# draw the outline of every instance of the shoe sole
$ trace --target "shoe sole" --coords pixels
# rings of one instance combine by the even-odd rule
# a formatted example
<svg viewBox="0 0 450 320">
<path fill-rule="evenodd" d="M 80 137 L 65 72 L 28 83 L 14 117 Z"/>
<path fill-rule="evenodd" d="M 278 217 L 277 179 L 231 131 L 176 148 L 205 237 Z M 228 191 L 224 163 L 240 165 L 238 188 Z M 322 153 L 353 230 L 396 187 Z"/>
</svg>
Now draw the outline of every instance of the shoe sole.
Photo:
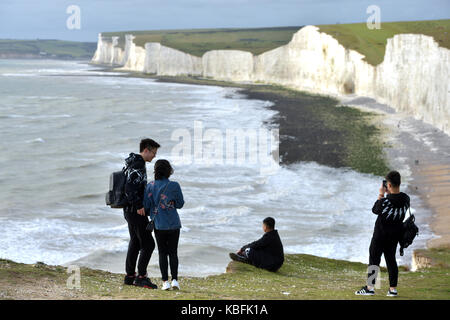
<svg viewBox="0 0 450 320">
<path fill-rule="evenodd" d="M 237 254 L 231 253 L 229 255 L 232 260 L 235 261 L 239 262 L 244 263 L 250 264 L 250 262 L 246 259 L 239 257 Z"/>
<path fill-rule="evenodd" d="M 396 297 L 399 295 L 388 294 L 385 296 L 392 297 Z"/>
<path fill-rule="evenodd" d="M 175 286 L 172 286 L 172 289 L 175 290 L 179 290 L 179 287 Z"/>
<path fill-rule="evenodd" d="M 368 296 L 374 296 L 374 293 L 359 293 L 355 292 L 355 295 Z"/>
<path fill-rule="evenodd" d="M 141 287 L 149 289 L 158 289 L 153 287 L 152 287 L 145 285 L 143 286 L 141 286 Z"/>
<path fill-rule="evenodd" d="M 146 285 L 133 284 L 133 286 L 144 288 L 151 289 L 157 289 L 157 287 L 153 287 Z"/>
</svg>

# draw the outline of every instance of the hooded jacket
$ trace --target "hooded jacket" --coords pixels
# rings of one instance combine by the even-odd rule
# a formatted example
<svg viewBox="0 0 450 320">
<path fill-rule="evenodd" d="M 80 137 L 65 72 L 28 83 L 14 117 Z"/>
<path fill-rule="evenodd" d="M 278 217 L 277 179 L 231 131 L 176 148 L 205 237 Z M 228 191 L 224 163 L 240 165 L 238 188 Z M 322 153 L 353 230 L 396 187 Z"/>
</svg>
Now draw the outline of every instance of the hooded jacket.
<svg viewBox="0 0 450 320">
<path fill-rule="evenodd" d="M 125 159 L 126 168 L 125 173 L 126 177 L 125 190 L 125 195 L 128 201 L 128 205 L 124 208 L 125 212 L 134 213 L 137 215 L 137 210 L 143 208 L 143 198 L 145 189 L 147 182 L 147 178 L 145 161 L 140 154 L 130 153 L 129 157 Z"/>
</svg>

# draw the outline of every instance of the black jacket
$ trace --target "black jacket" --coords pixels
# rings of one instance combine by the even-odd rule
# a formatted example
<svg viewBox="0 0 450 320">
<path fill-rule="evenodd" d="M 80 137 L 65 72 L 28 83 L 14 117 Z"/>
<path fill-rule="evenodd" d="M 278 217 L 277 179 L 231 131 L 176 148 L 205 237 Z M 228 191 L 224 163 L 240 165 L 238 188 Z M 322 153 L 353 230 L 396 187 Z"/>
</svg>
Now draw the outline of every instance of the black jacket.
<svg viewBox="0 0 450 320">
<path fill-rule="evenodd" d="M 388 194 L 386 197 L 376 201 L 371 211 L 378 216 L 376 221 L 374 230 L 375 234 L 383 236 L 386 232 L 390 234 L 396 233 L 396 237 L 401 230 L 402 224 L 407 212 L 410 207 L 410 198 L 406 193 L 401 192 L 398 194 Z"/>
<path fill-rule="evenodd" d="M 258 240 L 248 244 L 241 248 L 241 250 L 245 250 L 247 248 L 251 248 L 249 258 L 253 265 L 257 267 L 266 269 L 270 271 L 275 271 L 279 269 L 282 265 L 284 261 L 284 257 L 283 246 L 277 230 L 273 230 L 268 232 L 267 232 Z"/>
<path fill-rule="evenodd" d="M 147 184 L 147 178 L 145 162 L 140 154 L 130 153 L 129 157 L 125 159 L 126 169 L 125 173 L 127 178 L 125 185 L 125 195 L 128 201 L 128 205 L 124 209 L 125 217 L 128 221 L 130 217 L 133 220 L 142 220 L 142 218 L 148 219 L 137 214 L 137 210 L 143 208 L 143 201 L 145 188 Z"/>
</svg>

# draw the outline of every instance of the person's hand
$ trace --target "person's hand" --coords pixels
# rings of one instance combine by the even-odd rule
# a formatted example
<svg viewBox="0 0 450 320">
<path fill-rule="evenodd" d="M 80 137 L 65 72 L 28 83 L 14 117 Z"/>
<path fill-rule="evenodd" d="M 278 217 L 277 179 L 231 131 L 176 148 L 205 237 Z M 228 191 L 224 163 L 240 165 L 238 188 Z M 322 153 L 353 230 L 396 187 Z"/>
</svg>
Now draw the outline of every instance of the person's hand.
<svg viewBox="0 0 450 320">
<path fill-rule="evenodd" d="M 146 209 L 142 208 L 138 210 L 137 209 L 137 213 L 142 216 L 145 216 L 145 210 Z"/>
<path fill-rule="evenodd" d="M 379 188 L 379 193 L 378 200 L 379 200 L 384 197 L 384 195 L 386 191 L 386 190 L 383 184 L 382 183 L 380 190 Z"/>
</svg>

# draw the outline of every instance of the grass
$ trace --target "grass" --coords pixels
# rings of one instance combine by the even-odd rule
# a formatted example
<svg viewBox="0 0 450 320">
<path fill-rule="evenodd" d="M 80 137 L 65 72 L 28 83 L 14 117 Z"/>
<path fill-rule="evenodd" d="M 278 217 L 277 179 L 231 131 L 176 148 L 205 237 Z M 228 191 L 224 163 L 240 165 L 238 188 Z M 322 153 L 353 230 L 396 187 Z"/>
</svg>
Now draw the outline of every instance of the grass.
<svg viewBox="0 0 450 320">
<path fill-rule="evenodd" d="M 444 20 L 411 21 L 399 22 L 381 22 L 381 29 L 368 29 L 366 23 L 343 24 L 323 25 L 318 25 L 321 32 L 324 32 L 332 36 L 336 39 L 346 48 L 354 50 L 364 55 L 367 62 L 372 65 L 376 65 L 382 62 L 384 58 L 386 44 L 388 38 L 392 38 L 394 35 L 403 33 L 414 34 L 422 34 L 430 36 L 442 47 L 450 49 L 450 19 Z"/>
<path fill-rule="evenodd" d="M 237 28 L 219 29 L 193 29 L 171 30 L 160 30 L 109 32 L 102 33 L 104 37 L 119 36 L 119 46 L 124 47 L 125 39 L 125 34 L 132 34 L 136 36 L 134 42 L 139 46 L 144 47 L 146 42 L 159 42 L 164 45 L 201 57 L 207 50 L 228 49 L 248 51 L 255 55 L 265 52 L 286 44 L 292 39 L 292 35 L 303 26 L 289 26 L 287 27 L 241 29 Z M 320 31 L 329 34 L 338 40 L 344 47 L 357 51 L 365 56 L 365 60 L 372 65 L 377 65 L 383 61 L 387 39 L 402 33 L 425 34 L 433 37 L 441 47 L 450 49 L 450 19 L 444 20 L 413 21 L 399 22 L 381 22 L 381 29 L 368 29 L 366 23 L 318 25 Z"/>
<path fill-rule="evenodd" d="M 227 273 L 205 277 L 180 277 L 181 291 L 152 290 L 122 285 L 123 275 L 81 267 L 81 289 L 67 289 L 66 284 L 68 276 L 64 267 L 39 264 L 33 265 L 16 263 L 5 259 L 0 260 L 0 298 L 7 299 L 162 299 L 198 299 L 202 300 L 219 299 L 340 299 L 392 299 L 385 296 L 389 285 L 386 269 L 381 270 L 381 287 L 374 297 L 360 297 L 354 295 L 354 291 L 364 285 L 367 268 L 366 264 L 324 258 L 303 254 L 288 254 L 282 268 L 276 273 L 265 271 L 246 264 L 230 262 Z M 410 273 L 404 266 L 399 268 L 399 299 L 450 299 L 450 286 L 449 267 L 436 262 L 434 267 Z M 448 261 L 450 254 L 450 249 L 440 249 L 439 258 Z M 430 254 L 436 254 L 431 249 Z M 29 291 L 30 286 L 35 291 Z"/>
<path fill-rule="evenodd" d="M 96 48 L 96 43 L 92 42 L 76 42 L 72 41 L 50 40 L 14 40 L 0 39 L 0 55 L 10 55 L 19 56 L 32 55 L 38 57 L 42 57 L 64 59 L 91 59 L 95 52 Z"/>
<path fill-rule="evenodd" d="M 244 29 L 236 28 L 208 29 L 157 30 L 139 31 L 107 32 L 101 34 L 106 37 L 119 36 L 119 41 L 118 45 L 123 48 L 125 41 L 125 34 L 132 34 L 137 37 L 134 40 L 136 45 L 144 47 L 146 42 L 159 42 L 163 45 L 174 48 L 199 57 L 209 50 L 228 49 L 248 51 L 256 55 L 261 53 L 278 47 L 288 43 L 292 39 L 292 35 L 299 30 L 302 26 L 290 26 L 286 27 L 260 28 L 248 28 Z"/>
</svg>

